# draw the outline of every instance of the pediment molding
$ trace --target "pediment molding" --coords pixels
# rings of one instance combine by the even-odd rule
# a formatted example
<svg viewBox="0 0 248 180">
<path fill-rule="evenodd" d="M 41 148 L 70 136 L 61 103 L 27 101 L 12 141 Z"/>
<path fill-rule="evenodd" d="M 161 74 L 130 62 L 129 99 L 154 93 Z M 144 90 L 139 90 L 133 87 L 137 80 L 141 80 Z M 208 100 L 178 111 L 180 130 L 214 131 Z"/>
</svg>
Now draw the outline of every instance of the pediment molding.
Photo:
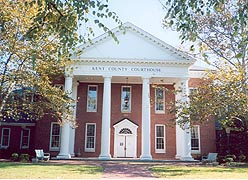
<svg viewBox="0 0 248 180">
<path fill-rule="evenodd" d="M 134 128 L 138 128 L 138 125 L 129 119 L 127 118 L 125 118 L 121 120 L 116 123 L 115 123 L 113 127 L 115 128 L 124 125 L 122 124 L 126 124 L 130 125 Z"/>
<path fill-rule="evenodd" d="M 108 59 L 104 59 L 97 57 L 97 59 L 91 59 L 91 57 L 87 57 L 87 56 L 80 57 L 80 55 L 83 55 L 85 51 L 86 52 L 92 48 L 97 46 L 97 45 L 114 39 L 107 33 L 105 33 L 93 39 L 89 42 L 78 47 L 75 54 L 72 57 L 72 59 L 77 61 L 92 62 L 101 62 L 106 63 L 110 62 L 123 63 L 123 61 L 127 62 L 128 63 L 141 64 L 145 63 L 164 64 L 189 64 L 189 65 L 193 64 L 196 60 L 195 58 L 184 52 L 168 44 L 152 35 L 138 27 L 128 22 L 120 26 L 113 29 L 112 31 L 116 36 L 118 40 L 118 36 L 122 35 L 128 32 L 132 32 L 133 33 L 137 36 L 144 40 L 148 43 L 152 44 L 165 52 L 169 52 L 170 54 L 175 56 L 174 60 L 162 59 L 158 59 L 154 60 L 150 58 L 148 59 L 123 59 L 116 59 L 116 57 L 112 60 L 110 56 Z"/>
<path fill-rule="evenodd" d="M 83 59 L 73 59 L 74 63 L 80 65 L 80 64 L 91 63 L 107 63 L 124 64 L 140 64 L 140 65 L 144 64 L 148 64 L 161 65 L 159 64 L 168 65 L 190 65 L 196 61 L 184 61 L 166 60 L 154 60 L 148 59 L 150 60 L 138 59 L 126 59 L 108 58 L 85 58 Z"/>
</svg>

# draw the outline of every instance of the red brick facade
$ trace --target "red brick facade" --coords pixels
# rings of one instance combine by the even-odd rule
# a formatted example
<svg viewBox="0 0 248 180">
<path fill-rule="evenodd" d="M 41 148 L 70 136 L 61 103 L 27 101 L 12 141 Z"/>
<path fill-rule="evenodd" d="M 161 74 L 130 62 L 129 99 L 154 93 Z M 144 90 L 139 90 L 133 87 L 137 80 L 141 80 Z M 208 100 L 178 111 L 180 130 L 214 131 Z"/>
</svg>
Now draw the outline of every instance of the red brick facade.
<svg viewBox="0 0 248 180">
<path fill-rule="evenodd" d="M 74 148 L 75 154 L 76 156 L 80 150 L 81 157 L 99 157 L 101 149 L 102 103 L 103 83 L 79 83 L 77 94 L 78 100 L 76 117 L 78 126 L 75 131 L 75 144 Z M 174 159 L 176 154 L 176 130 L 175 126 L 171 120 L 174 115 L 168 113 L 168 110 L 163 114 L 156 114 L 154 105 L 155 91 L 151 85 L 150 89 L 151 97 L 151 154 L 153 159 Z M 114 83 L 111 86 L 112 97 L 111 95 L 111 134 L 110 141 L 111 145 L 110 150 L 111 157 L 113 157 L 114 151 L 114 130 L 113 125 L 125 118 L 126 118 L 138 125 L 137 134 L 137 157 L 140 157 L 141 153 L 141 149 L 142 123 L 141 119 L 142 105 L 142 84 L 131 84 L 132 91 L 131 96 L 131 113 L 121 113 L 121 86 L 126 85 Z M 20 126 L 11 126 L 10 146 L 6 154 L 6 150 L 2 149 L 2 156 L 9 157 L 12 152 L 22 153 L 28 153 L 34 157 L 34 149 L 41 148 L 46 152 L 50 152 L 52 156 L 57 156 L 60 151 L 50 151 L 49 148 L 50 144 L 51 122 L 56 122 L 47 116 L 37 122 L 35 127 L 31 127 L 30 146 L 28 150 L 20 150 L 20 135 L 22 127 Z M 200 143 L 201 154 L 205 154 L 215 151 L 215 126 L 214 122 L 210 122 L 200 126 Z M 85 152 L 85 135 L 86 123 L 96 123 L 96 145 L 95 152 Z M 165 139 L 166 153 L 155 153 L 155 124 L 161 124 L 165 125 Z M 97 108 L 97 112 L 86 112 L 87 100 L 87 93 L 88 85 L 98 85 Z M 170 102 L 175 100 L 175 95 L 171 93 L 166 93 L 165 97 L 166 107 L 168 107 Z M 200 80 L 198 79 L 190 79 L 189 83 L 189 87 L 198 87 Z M 164 85 L 164 87 L 170 90 L 174 90 L 174 85 Z M 0 130 L 4 127 L 9 127 L 7 126 L 0 126 Z M 197 155 L 193 155 L 195 158 Z"/>
</svg>

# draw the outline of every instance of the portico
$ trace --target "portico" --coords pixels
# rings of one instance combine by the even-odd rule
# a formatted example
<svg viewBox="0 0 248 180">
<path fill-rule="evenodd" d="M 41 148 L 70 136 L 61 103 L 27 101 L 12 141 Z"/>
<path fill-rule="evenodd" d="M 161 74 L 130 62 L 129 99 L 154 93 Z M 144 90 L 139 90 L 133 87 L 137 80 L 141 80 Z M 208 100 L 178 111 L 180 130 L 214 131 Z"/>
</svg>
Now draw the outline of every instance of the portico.
<svg viewBox="0 0 248 180">
<path fill-rule="evenodd" d="M 126 23 L 127 31 L 125 37 L 118 29 L 114 30 L 120 42 L 118 46 L 105 35 L 96 38 L 91 45 L 85 45 L 78 48 L 85 52 L 80 55 L 72 56 L 73 62 L 68 69 L 65 81 L 65 91 L 78 101 L 75 115 L 79 125 L 86 126 L 86 128 L 82 127 L 83 132 L 76 129 L 76 135 L 74 130 L 66 122 L 62 129 L 60 153 L 57 158 L 70 158 L 76 150 L 81 148 L 85 155 L 89 157 L 98 155 L 99 159 L 109 159 L 122 153 L 116 147 L 131 138 L 138 140 L 130 146 L 136 151 L 136 156 L 144 160 L 151 160 L 154 153 L 172 154 L 174 150 L 168 150 L 170 146 L 175 146 L 176 151 L 174 157 L 184 160 L 191 160 L 191 142 L 190 133 L 188 128 L 183 129 L 177 125 L 175 128 L 175 139 L 173 144 L 168 143 L 171 141 L 166 135 L 168 127 L 163 119 L 169 116 L 163 106 L 163 112 L 155 112 L 153 102 L 155 98 L 152 84 L 161 85 L 165 87 L 176 88 L 184 88 L 183 94 L 188 92 L 187 80 L 189 79 L 188 70 L 189 66 L 193 64 L 195 60 L 131 24 Z M 121 110 L 122 96 L 124 94 L 129 95 L 128 109 Z M 131 119 L 130 123 L 125 121 L 121 129 L 115 132 L 115 123 L 122 119 Z M 176 100 L 183 99 L 184 95 L 176 95 Z M 154 148 L 163 148 L 163 151 L 159 151 L 155 152 Z M 131 137 L 131 133 L 136 131 L 136 135 Z M 163 94 L 164 102 L 165 107 L 166 100 Z M 88 106 L 82 110 L 81 106 Z M 126 136 L 120 132 L 127 132 Z M 115 140 L 117 135 L 119 135 L 119 139 Z M 92 107 L 88 104 L 93 102 Z"/>
</svg>

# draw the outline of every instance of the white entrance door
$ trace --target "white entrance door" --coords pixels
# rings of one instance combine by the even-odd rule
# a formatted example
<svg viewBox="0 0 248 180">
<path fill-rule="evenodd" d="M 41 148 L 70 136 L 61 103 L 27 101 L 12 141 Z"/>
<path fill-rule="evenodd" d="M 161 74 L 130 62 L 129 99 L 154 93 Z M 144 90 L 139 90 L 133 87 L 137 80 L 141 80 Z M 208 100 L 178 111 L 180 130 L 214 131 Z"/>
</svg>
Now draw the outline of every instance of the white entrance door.
<svg viewBox="0 0 248 180">
<path fill-rule="evenodd" d="M 125 119 L 115 125 L 114 126 L 115 130 L 114 145 L 114 157 L 119 158 L 136 158 L 137 156 L 137 130 L 138 126 L 129 120 L 127 119 Z"/>
<path fill-rule="evenodd" d="M 136 157 L 135 146 L 135 139 L 134 135 L 125 135 L 119 134 L 121 135 L 118 135 L 117 139 L 116 143 L 117 141 L 117 157 L 123 157 L 125 158 Z"/>
</svg>

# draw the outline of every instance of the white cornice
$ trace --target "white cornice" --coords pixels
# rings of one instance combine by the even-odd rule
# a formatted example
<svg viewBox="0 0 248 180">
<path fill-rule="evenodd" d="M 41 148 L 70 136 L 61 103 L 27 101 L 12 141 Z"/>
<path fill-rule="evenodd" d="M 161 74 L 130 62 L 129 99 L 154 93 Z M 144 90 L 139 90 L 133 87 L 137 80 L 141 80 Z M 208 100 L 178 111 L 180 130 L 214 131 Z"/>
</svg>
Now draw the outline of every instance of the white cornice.
<svg viewBox="0 0 248 180">
<path fill-rule="evenodd" d="M 85 58 L 83 59 L 73 59 L 72 64 L 78 64 L 76 65 L 87 63 L 108 63 L 125 64 L 156 64 L 173 65 L 190 65 L 195 62 L 192 59 L 191 61 L 187 60 L 183 61 L 167 60 L 163 60 L 139 59 L 122 59 L 112 58 L 114 59 L 109 58 L 103 59 L 105 58 Z"/>
</svg>

